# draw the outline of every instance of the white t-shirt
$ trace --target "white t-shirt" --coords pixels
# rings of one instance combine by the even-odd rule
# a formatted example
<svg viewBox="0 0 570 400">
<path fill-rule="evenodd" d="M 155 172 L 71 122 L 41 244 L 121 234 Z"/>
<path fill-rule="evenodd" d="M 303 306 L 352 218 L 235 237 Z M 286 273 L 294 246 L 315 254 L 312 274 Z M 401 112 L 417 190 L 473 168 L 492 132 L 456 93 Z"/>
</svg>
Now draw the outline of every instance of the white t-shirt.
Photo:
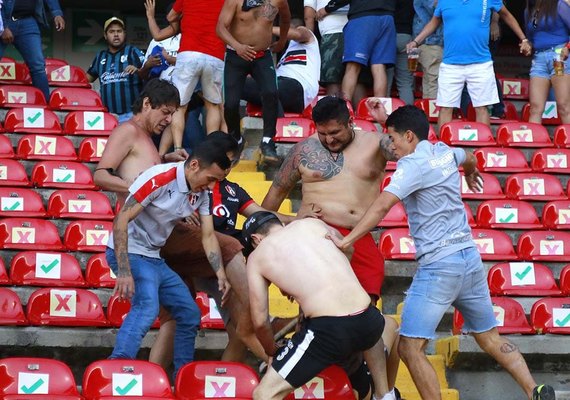
<svg viewBox="0 0 570 400">
<path fill-rule="evenodd" d="M 348 20 L 347 15 L 349 7 L 348 5 L 328 15 L 321 21 L 318 21 L 319 30 L 321 35 L 324 35 L 342 32 L 343 28 L 346 24 Z M 324 7 L 328 4 L 330 0 L 304 0 L 304 6 L 313 8 L 316 11 Z"/>
<path fill-rule="evenodd" d="M 170 56 L 176 57 L 179 49 L 180 43 L 181 33 L 161 41 L 159 43 L 153 39 L 149 44 L 145 56 L 144 62 L 146 62 L 155 46 L 163 47 Z M 174 65 L 170 65 L 168 68 L 161 72 L 160 78 L 164 80 L 171 81 L 171 76 L 174 69 Z"/>
</svg>

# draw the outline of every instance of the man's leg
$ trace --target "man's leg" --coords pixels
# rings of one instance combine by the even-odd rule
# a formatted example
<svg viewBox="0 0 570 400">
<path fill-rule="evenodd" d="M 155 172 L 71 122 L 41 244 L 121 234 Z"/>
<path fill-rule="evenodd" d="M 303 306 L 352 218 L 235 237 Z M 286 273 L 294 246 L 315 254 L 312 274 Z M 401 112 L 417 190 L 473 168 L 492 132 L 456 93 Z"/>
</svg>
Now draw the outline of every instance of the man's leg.
<svg viewBox="0 0 570 400">
<path fill-rule="evenodd" d="M 399 96 L 404 103 L 414 105 L 414 95 L 413 91 L 414 85 L 414 77 L 412 72 L 408 68 L 406 48 L 406 44 L 412 40 L 411 35 L 407 34 L 397 33 L 397 49 L 395 69 L 396 80 Z M 390 86 L 388 86 L 388 93 Z"/>
<path fill-rule="evenodd" d="M 253 396 L 253 400 L 279 400 L 283 398 L 295 388 L 286 381 L 271 367 L 270 367 L 259 384 L 254 391 Z"/>
<path fill-rule="evenodd" d="M 479 107 L 474 107 L 475 109 L 476 117 L 476 121 L 488 125 L 490 125 L 490 115 L 487 106 L 481 106 Z"/>
<path fill-rule="evenodd" d="M 440 388 L 436 372 L 425 354 L 425 349 L 428 343 L 428 339 L 405 337 L 401 335 L 399 343 L 398 350 L 401 358 L 408 368 L 415 384 L 423 400 L 441 400 Z"/>
<path fill-rule="evenodd" d="M 386 70 L 386 66 L 382 64 L 371 64 L 371 70 L 373 77 L 373 86 L 374 96 L 379 97 L 387 97 L 388 95 L 387 79 Z"/>
<path fill-rule="evenodd" d="M 436 105 L 440 107 L 438 122 L 438 131 L 441 130 L 441 127 L 452 119 L 453 109 L 459 107 L 461 102 L 461 96 L 465 83 L 465 70 L 464 66 L 450 65 L 443 63 L 441 63 L 439 70 L 438 87 Z"/>
<path fill-rule="evenodd" d="M 162 308 L 160 314 L 168 314 L 169 319 L 163 322 L 163 318 L 161 318 L 160 327 L 158 334 L 151 348 L 149 356 L 149 361 L 159 364 L 165 369 L 169 368 L 173 360 L 173 350 L 174 336 L 176 328 L 176 324 L 175 320 L 171 318 L 170 314 L 164 310 Z"/>
<path fill-rule="evenodd" d="M 228 133 L 232 135 L 236 140 L 241 141 L 240 120 L 240 115 L 239 110 L 240 100 L 245 80 L 250 70 L 251 63 L 239 57 L 235 51 L 227 49 L 224 68 L 223 89 L 224 115 L 228 128 Z"/>
<path fill-rule="evenodd" d="M 342 82 L 341 89 L 342 93 L 348 100 L 352 99 L 362 65 L 355 62 L 349 62 L 345 64 L 345 73 Z"/>
<path fill-rule="evenodd" d="M 476 114 L 476 121 L 489 125 L 490 123 L 490 115 L 487 106 L 498 103 L 499 101 L 498 92 L 492 60 L 488 62 L 472 64 L 467 66 L 466 73 L 466 80 L 467 86 Z"/>
<path fill-rule="evenodd" d="M 202 96 L 205 102 L 206 114 L 206 133 L 209 134 L 215 131 L 221 130 L 223 124 L 223 112 L 220 106 L 222 102 L 222 85 L 224 64 L 223 61 L 215 57 L 207 55 L 203 55 L 204 59 L 204 67 L 201 79 Z"/>
<path fill-rule="evenodd" d="M 420 48 L 419 62 L 422 66 L 423 73 L 422 82 L 422 86 L 423 98 L 435 98 L 437 97 L 439 69 L 442 58 L 442 47 L 437 45 L 422 45 Z"/>
</svg>

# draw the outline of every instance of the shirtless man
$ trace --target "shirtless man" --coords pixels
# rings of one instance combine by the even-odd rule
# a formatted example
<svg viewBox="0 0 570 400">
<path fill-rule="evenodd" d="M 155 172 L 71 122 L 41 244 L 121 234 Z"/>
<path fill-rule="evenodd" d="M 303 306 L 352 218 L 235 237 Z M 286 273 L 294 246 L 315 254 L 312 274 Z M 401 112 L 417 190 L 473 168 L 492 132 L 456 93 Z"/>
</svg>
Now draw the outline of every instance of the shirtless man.
<svg viewBox="0 0 570 400">
<path fill-rule="evenodd" d="M 254 392 L 253 399 L 282 399 L 295 388 L 300 387 L 329 365 L 341 363 L 350 357 L 353 353 L 363 351 L 375 385 L 375 399 L 394 399 L 393 393 L 388 390 L 384 344 L 381 336 L 384 326 L 384 319 L 381 313 L 369 302 L 369 298 L 357 280 L 344 254 L 335 247 L 327 236 L 339 234 L 318 219 L 311 218 L 295 221 L 284 227 L 274 214 L 262 211 L 252 214 L 244 224 L 243 237 L 254 250 L 248 258 L 247 271 L 252 319 L 258 337 L 268 356 L 272 357 L 271 366 Z M 301 328 L 284 347 L 279 348 L 274 341 L 268 313 L 268 286 L 270 281 L 297 300 L 305 315 Z"/>
<path fill-rule="evenodd" d="M 227 45 L 224 70 L 224 114 L 228 128 L 228 132 L 234 136 L 243 149 L 244 144 L 240 130 L 240 123 L 239 104 L 247 75 L 251 75 L 258 85 L 261 93 L 263 114 L 263 137 L 260 146 L 261 153 L 267 162 L 279 162 L 273 138 L 276 132 L 276 124 L 278 109 L 278 96 L 275 71 L 271 51 L 280 52 L 285 46 L 291 18 L 287 0 L 226 0 L 219 16 L 216 31 L 218 35 Z M 272 44 L 272 31 L 273 21 L 279 13 L 280 32 L 279 40 Z"/>
</svg>

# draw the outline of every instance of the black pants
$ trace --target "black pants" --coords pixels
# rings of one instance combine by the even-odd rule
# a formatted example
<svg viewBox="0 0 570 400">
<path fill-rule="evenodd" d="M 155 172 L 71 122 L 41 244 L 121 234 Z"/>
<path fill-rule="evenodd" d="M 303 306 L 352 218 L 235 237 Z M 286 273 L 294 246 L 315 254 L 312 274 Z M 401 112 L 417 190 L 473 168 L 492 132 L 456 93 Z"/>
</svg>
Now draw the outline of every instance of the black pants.
<svg viewBox="0 0 570 400">
<path fill-rule="evenodd" d="M 266 51 L 261 57 L 249 62 L 243 59 L 233 50 L 227 49 L 225 58 L 223 91 L 224 93 L 224 114 L 228 128 L 229 133 L 237 139 L 241 138 L 240 129 L 240 124 L 239 103 L 242 96 L 247 75 L 250 74 L 257 84 L 259 88 L 263 114 L 263 136 L 273 138 L 276 131 L 276 125 L 278 105 L 278 99 L 275 69 L 270 51 Z"/>
<path fill-rule="evenodd" d="M 296 79 L 278 76 L 277 78 L 278 94 L 279 101 L 278 110 L 278 116 L 282 117 L 284 112 L 301 113 L 304 109 L 304 90 L 301 84 Z M 249 77 L 246 80 L 242 96 L 242 98 L 248 102 L 258 106 L 262 106 L 262 101 L 259 87 L 253 78 Z"/>
</svg>

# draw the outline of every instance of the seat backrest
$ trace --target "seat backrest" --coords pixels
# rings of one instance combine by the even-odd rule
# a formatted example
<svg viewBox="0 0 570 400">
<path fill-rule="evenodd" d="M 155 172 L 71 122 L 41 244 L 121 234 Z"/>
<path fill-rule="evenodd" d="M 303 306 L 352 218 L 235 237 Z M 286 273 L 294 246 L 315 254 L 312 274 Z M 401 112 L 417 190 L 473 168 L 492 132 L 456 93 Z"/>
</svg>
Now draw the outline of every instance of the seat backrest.
<svg viewBox="0 0 570 400">
<path fill-rule="evenodd" d="M 230 398 L 251 399 L 255 388 L 259 382 L 259 378 L 253 369 L 247 365 L 235 362 L 223 361 L 194 361 L 184 366 L 180 369 L 176 378 L 175 389 L 175 393 L 178 400 L 191 400 L 201 398 L 210 398 L 215 399 Z"/>
<path fill-rule="evenodd" d="M 563 231 L 526 231 L 519 237 L 517 247 L 520 259 L 525 260 L 544 261 L 567 262 L 570 255 L 570 233 Z"/>
<path fill-rule="evenodd" d="M 3 135 L 0 135 L 0 159 L 4 159 L 5 158 L 10 159 L 14 158 L 15 154 L 14 153 L 14 149 L 10 140 L 7 136 Z M 0 127 L 0 133 L 5 131 L 1 128 L 1 124 Z"/>
<path fill-rule="evenodd" d="M 564 296 L 570 296 L 570 263 L 562 268 L 560 275 L 559 285 L 562 292 Z"/>
<path fill-rule="evenodd" d="M 0 314 L 0 325 L 27 325 L 28 323 L 26 316 L 25 316 L 21 302 L 17 294 L 13 291 L 11 289 L 0 287 L 0 309 L 3 311 Z M 5 386 L 2 383 L 2 370 L 0 367 L 0 395 Z"/>
<path fill-rule="evenodd" d="M 46 211 L 44 207 L 42 197 L 35 191 L 31 189 L 9 187 L 0 187 L 0 217 L 37 217 L 41 218 L 46 216 Z"/>
<path fill-rule="evenodd" d="M 545 103 L 544 112 L 543 110 L 541 125 L 560 125 L 561 121 L 557 109 L 557 105 L 555 101 L 546 101 Z M 530 103 L 525 103 L 522 109 L 522 121 L 528 121 L 530 114 Z"/>
<path fill-rule="evenodd" d="M 555 173 L 570 174 L 570 149 L 550 148 L 543 148 L 541 149 L 537 149 L 533 154 L 531 161 L 531 166 L 533 171 L 540 172 Z"/>
<path fill-rule="evenodd" d="M 480 173 L 483 180 L 483 188 L 481 192 L 474 192 L 470 190 L 468 186 L 463 173 L 460 173 L 461 179 L 461 195 L 463 199 L 504 199 L 505 197 L 499 181 L 497 177 L 492 174 L 488 173 Z"/>
<path fill-rule="evenodd" d="M 378 97 L 384 106 L 388 115 L 400 107 L 404 106 L 405 104 L 402 100 L 398 98 L 386 97 Z M 368 99 L 368 97 L 361 99 L 358 104 L 357 108 L 356 117 L 360 119 L 364 119 L 370 121 L 375 121 L 373 117 L 369 114 L 368 109 L 366 106 L 366 102 Z"/>
<path fill-rule="evenodd" d="M 66 116 L 63 129 L 65 134 L 70 135 L 99 136 L 109 136 L 113 129 L 118 126 L 118 122 L 117 118 L 108 112 L 98 111 L 71 111 Z"/>
<path fill-rule="evenodd" d="M 33 86 L 21 85 L 0 85 L 0 107 L 6 108 L 23 107 L 43 107 L 47 106 L 46 100 L 41 90 Z"/>
<path fill-rule="evenodd" d="M 312 120 L 300 117 L 296 118 L 282 117 L 277 119 L 275 142 L 285 142 L 290 143 L 298 142 L 310 136 L 315 133 L 315 126 Z"/>
<path fill-rule="evenodd" d="M 507 100 L 503 100 L 504 110 L 504 118 L 491 118 L 490 121 L 491 124 L 502 124 L 508 122 L 512 122 L 521 121 L 518 114 L 517 109 L 513 103 Z M 469 103 L 467 111 L 467 119 L 470 121 L 476 121 L 476 113 L 475 109 L 471 103 Z"/>
<path fill-rule="evenodd" d="M 59 119 L 55 113 L 48 109 L 40 107 L 22 107 L 18 108 L 14 108 L 9 110 L 5 118 L 4 127 L 7 132 L 20 133 L 27 133 L 50 134 L 60 135 L 62 132 L 62 128 Z"/>
<path fill-rule="evenodd" d="M 112 220 L 115 216 L 109 199 L 104 193 L 87 190 L 59 189 L 53 192 L 48 201 L 48 208 L 47 212 L 49 217 L 56 218 L 91 219 L 97 219 Z"/>
<path fill-rule="evenodd" d="M 503 232 L 498 230 L 477 228 L 472 230 L 473 239 L 483 260 L 485 261 L 490 260 L 516 260 L 518 257 L 514 250 L 512 242 L 509 236 Z"/>
<path fill-rule="evenodd" d="M 61 87 L 76 87 L 91 88 L 91 86 L 84 71 L 80 67 L 69 65 L 46 65 L 46 72 L 50 86 Z"/>
<path fill-rule="evenodd" d="M 11 281 L 7 273 L 4 261 L 2 257 L 0 257 L 0 285 L 10 285 L 11 283 Z"/>
<path fill-rule="evenodd" d="M 0 84 L 23 85 L 32 85 L 31 76 L 29 70 L 26 64 L 24 63 L 15 62 L 14 60 L 9 60 L 3 57 L 0 61 Z"/>
<path fill-rule="evenodd" d="M 414 242 L 409 232 L 409 228 L 393 228 L 384 230 L 379 240 L 379 249 L 385 259 L 398 259 L 411 260 L 415 259 L 415 255 L 416 251 Z"/>
<path fill-rule="evenodd" d="M 51 136 L 36 134 L 24 135 L 19 141 L 17 149 L 17 157 L 21 159 L 34 160 L 50 160 L 73 161 L 77 161 L 77 155 L 75 151 L 75 148 L 71 140 L 63 136 Z"/>
<path fill-rule="evenodd" d="M 24 166 L 15 160 L 9 159 L 0 159 L 0 186 L 13 186 L 26 187 L 30 186 L 30 180 L 29 180 Z"/>
<path fill-rule="evenodd" d="M 30 297 L 27 304 L 27 315 L 31 325 L 70 326 L 89 326 L 98 327 L 109 326 L 104 314 L 102 305 L 96 294 L 85 289 L 73 288 L 62 289 L 48 288 L 43 288 L 35 291 Z"/>
<path fill-rule="evenodd" d="M 449 145 L 456 146 L 495 146 L 496 142 L 489 127 L 482 123 L 476 122 L 452 121 L 445 124 L 441 127 L 439 136 L 440 140 Z"/>
<path fill-rule="evenodd" d="M 543 208 L 542 215 L 542 222 L 545 228 L 550 229 L 570 229 L 570 200 L 559 200 L 555 201 L 548 202 Z"/>
<path fill-rule="evenodd" d="M 497 144 L 501 146 L 522 147 L 552 147 L 553 144 L 548 132 L 545 127 L 539 124 L 528 122 L 521 123 L 519 122 L 511 122 L 507 123 L 501 124 L 497 131 Z"/>
<path fill-rule="evenodd" d="M 46 250 L 59 251 L 63 249 L 57 228 L 52 222 L 47 220 L 34 218 L 8 218 L 0 219 L 0 248 L 7 249 L 34 250 Z"/>
<path fill-rule="evenodd" d="M 214 299 L 209 297 L 205 292 L 196 292 L 196 302 L 201 312 L 200 329 L 214 329 L 225 330 L 224 322 L 218 309 L 216 303 Z"/>
<path fill-rule="evenodd" d="M 131 307 L 131 302 L 127 299 L 120 299 L 118 294 L 113 294 L 109 299 L 107 306 L 107 319 L 110 325 L 114 327 L 120 327 L 127 315 Z M 151 326 L 151 327 L 156 329 L 160 327 L 160 322 L 157 316 L 157 318 Z"/>
<path fill-rule="evenodd" d="M 118 396 L 122 398 L 129 398 L 132 396 L 139 396 L 133 398 L 160 399 L 158 398 L 173 399 L 173 397 L 168 378 L 164 370 L 157 364 L 146 361 L 138 360 L 127 360 L 113 359 L 96 361 L 89 365 L 85 371 L 82 384 L 83 394 L 86 400 L 95 400 L 102 397 L 109 398 Z"/>
<path fill-rule="evenodd" d="M 71 222 L 66 228 L 64 235 L 64 244 L 67 249 L 71 251 L 98 252 L 104 252 L 106 249 L 106 245 L 113 228 L 113 224 L 111 221 L 95 220 L 81 220 Z"/>
<path fill-rule="evenodd" d="M 426 115 L 430 123 L 437 123 L 438 121 L 440 107 L 436 106 L 436 99 L 419 99 L 415 101 L 414 105 L 422 110 Z"/>
<path fill-rule="evenodd" d="M 103 153 L 105 147 L 108 139 L 105 137 L 86 137 L 81 141 L 78 152 L 78 157 L 79 161 L 84 162 L 99 162 Z"/>
<path fill-rule="evenodd" d="M 522 79 L 516 78 L 506 77 L 504 78 L 499 78 L 503 95 L 503 98 L 509 99 L 520 100 L 529 100 L 529 79 Z"/>
<path fill-rule="evenodd" d="M 285 400 L 306 399 L 351 400 L 355 399 L 352 387 L 345 371 L 339 366 L 333 365 L 323 370 L 306 383 L 285 397 Z"/>
<path fill-rule="evenodd" d="M 371 132 L 377 132 L 378 130 L 375 124 L 371 121 L 370 121 L 363 119 L 354 119 L 353 121 L 354 129 L 357 130 L 361 130 Z"/>
<path fill-rule="evenodd" d="M 63 66 L 68 65 L 68 62 L 66 60 L 52 57 L 45 57 L 45 62 L 46 66 Z"/>
<path fill-rule="evenodd" d="M 508 198 L 522 200 L 544 201 L 561 200 L 567 199 L 564 189 L 556 176 L 540 173 L 518 173 L 509 176 L 505 183 L 505 193 Z"/>
<path fill-rule="evenodd" d="M 61 87 L 53 90 L 50 95 L 49 104 L 50 108 L 55 110 L 70 111 L 80 110 L 89 111 L 106 111 L 99 94 L 91 89 L 85 88 L 79 88 Z"/>
<path fill-rule="evenodd" d="M 568 148 L 570 148 L 570 124 L 564 124 L 557 126 L 554 133 L 554 144 L 559 147 Z"/>
<path fill-rule="evenodd" d="M 480 171 L 489 172 L 528 172 L 532 169 L 528 165 L 525 155 L 521 150 L 513 148 L 484 147 L 476 149 L 473 153 L 477 160 L 477 166 Z"/>
<path fill-rule="evenodd" d="M 84 287 L 85 283 L 79 263 L 73 255 L 68 253 L 43 252 L 35 251 L 26 251 L 16 254 L 12 259 L 10 272 L 13 283 L 17 285 L 43 286 L 58 287 Z"/>
<path fill-rule="evenodd" d="M 492 295 L 505 296 L 560 296 L 562 293 L 557 285 L 552 272 L 548 267 L 542 264 L 529 262 L 512 262 L 510 263 L 500 263 L 495 265 L 489 270 L 488 277 L 488 284 Z"/>
<path fill-rule="evenodd" d="M 99 253 L 90 257 L 87 263 L 85 274 L 85 278 L 88 286 L 93 287 L 97 287 L 114 288 L 116 280 L 116 277 L 109 267 L 104 253 Z"/>
<path fill-rule="evenodd" d="M 69 367 L 62 362 L 54 359 L 26 357 L 14 357 L 12 358 L 5 358 L 0 360 L 0 397 L 7 395 L 21 395 L 20 399 L 26 398 L 31 399 L 35 398 L 39 395 L 66 396 L 70 396 L 69 399 L 82 399 L 77 390 L 73 374 Z M 48 399 L 51 396 L 42 396 L 38 398 Z"/>
<path fill-rule="evenodd" d="M 539 220 L 535 209 L 532 204 L 523 201 L 515 200 L 487 200 L 479 204 L 477 211 L 477 217 L 478 227 L 483 228 L 514 229 L 540 229 L 542 225 Z"/>
<path fill-rule="evenodd" d="M 38 187 L 64 188 L 75 189 L 96 189 L 91 172 L 88 167 L 78 162 L 66 161 L 41 161 L 36 163 L 32 171 L 31 179 L 34 185 Z"/>
<path fill-rule="evenodd" d="M 562 334 L 570 334 L 570 297 L 560 297 L 556 298 L 552 297 L 547 297 L 541 299 L 534 303 L 531 312 L 531 322 L 537 332 L 541 333 Z"/>
</svg>

